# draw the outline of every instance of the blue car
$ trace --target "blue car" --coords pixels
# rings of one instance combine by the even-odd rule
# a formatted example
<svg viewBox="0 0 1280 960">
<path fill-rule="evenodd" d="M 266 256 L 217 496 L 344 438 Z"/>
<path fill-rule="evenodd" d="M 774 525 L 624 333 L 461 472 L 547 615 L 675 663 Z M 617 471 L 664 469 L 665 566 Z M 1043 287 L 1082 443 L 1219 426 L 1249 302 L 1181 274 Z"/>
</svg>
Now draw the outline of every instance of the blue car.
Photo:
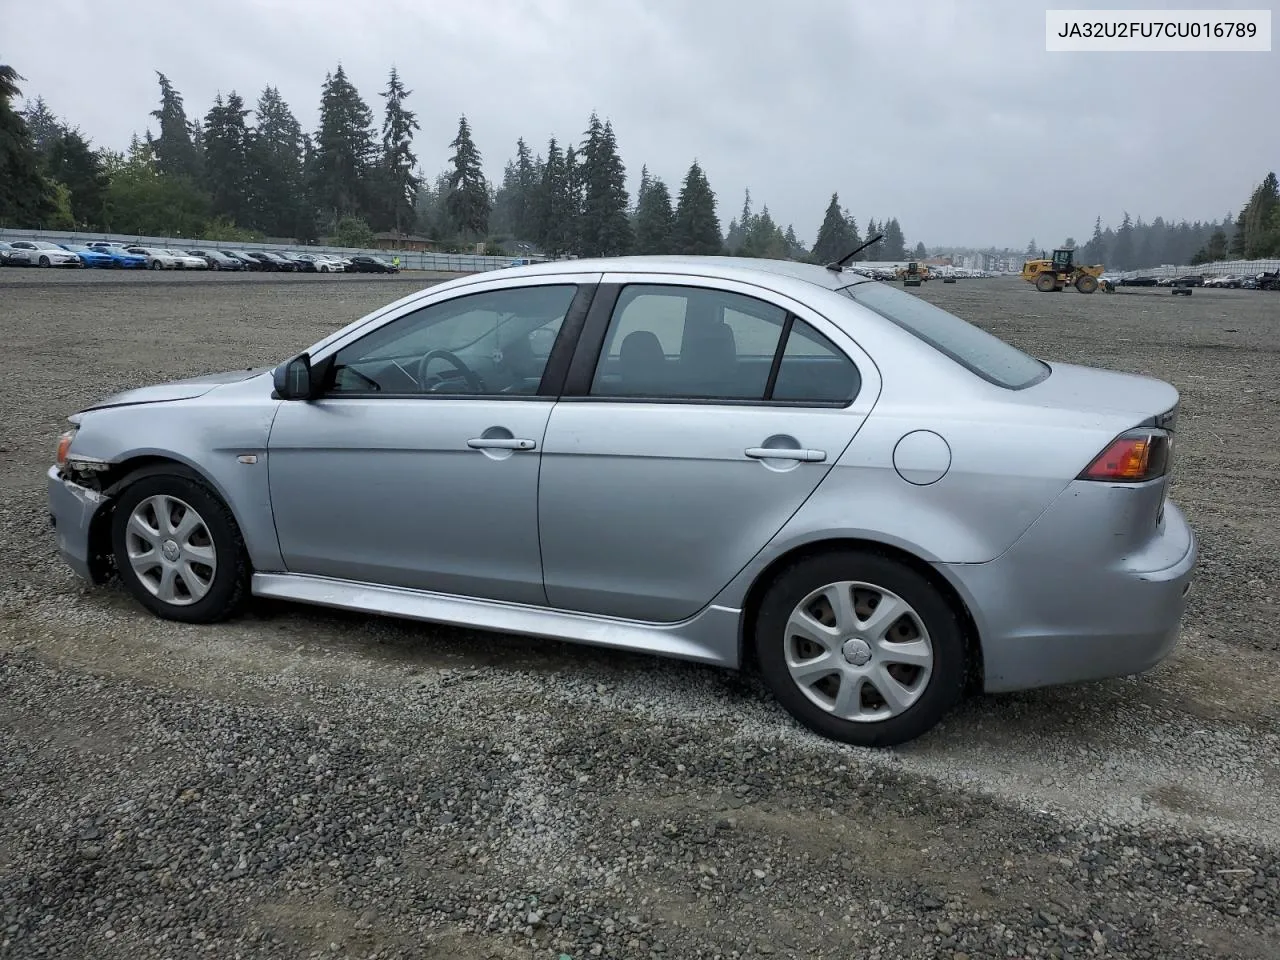
<svg viewBox="0 0 1280 960">
<path fill-rule="evenodd" d="M 123 247 L 117 244 L 102 242 L 96 242 L 88 246 L 93 252 L 104 255 L 110 259 L 109 267 L 118 268 L 130 268 L 145 269 L 147 265 L 147 258 L 142 255 L 130 253 Z"/>
<path fill-rule="evenodd" d="M 78 244 L 59 244 L 62 248 L 77 255 L 85 267 L 98 267 L 107 268 L 113 266 L 112 259 L 109 255 L 101 250 Z"/>
</svg>

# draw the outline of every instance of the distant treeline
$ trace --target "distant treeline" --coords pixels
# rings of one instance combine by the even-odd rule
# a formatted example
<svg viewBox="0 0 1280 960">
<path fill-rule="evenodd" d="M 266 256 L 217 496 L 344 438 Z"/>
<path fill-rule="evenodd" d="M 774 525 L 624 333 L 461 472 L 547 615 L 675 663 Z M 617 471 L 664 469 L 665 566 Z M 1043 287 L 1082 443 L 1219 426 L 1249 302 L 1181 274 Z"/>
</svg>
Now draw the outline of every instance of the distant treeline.
<svg viewBox="0 0 1280 960">
<path fill-rule="evenodd" d="M 580 142 L 569 143 L 550 138 L 539 152 L 521 138 L 499 184 L 487 180 L 468 119 L 461 117 L 451 140 L 449 167 L 431 179 L 424 177 L 412 147 L 420 126 L 398 71 L 389 71 L 380 125 L 340 65 L 321 85 L 319 129 L 306 133 L 275 87 L 264 89 L 252 110 L 235 90 L 217 96 L 203 118 L 189 118 L 182 95 L 159 73 L 159 105 L 151 114 L 155 129 L 135 137 L 126 153 L 94 148 L 80 130 L 61 118 L 38 96 L 19 112 L 10 103 L 20 95 L 17 72 L 0 66 L 0 201 L 0 225 L 247 240 L 268 236 L 306 241 L 324 236 L 349 247 L 367 245 L 378 232 L 425 235 L 446 250 L 510 240 L 529 242 L 548 254 L 607 255 L 662 252 L 828 259 L 845 254 L 860 239 L 857 224 L 834 196 L 811 254 L 791 225 L 776 224 L 767 206 L 753 210 L 749 190 L 740 213 L 722 230 L 715 193 L 696 159 L 674 191 L 642 167 L 633 199 L 612 124 L 592 114 Z M 866 221 L 867 236 L 883 233 L 885 238 L 862 256 L 894 259 L 907 255 L 906 241 L 896 218 Z"/>
<path fill-rule="evenodd" d="M 1146 224 L 1140 216 L 1134 221 L 1126 211 L 1118 229 L 1107 226 L 1104 230 L 1100 216 L 1096 219 L 1092 237 L 1078 251 L 1077 260 L 1088 263 L 1103 263 L 1108 269 L 1120 271 L 1138 270 L 1167 264 L 1176 265 L 1207 263 L 1231 259 L 1263 259 L 1280 257 L 1280 190 L 1275 172 L 1271 172 L 1262 180 L 1238 215 L 1227 214 L 1221 221 L 1170 223 L 1159 217 Z M 1042 249 L 1033 239 L 1027 246 L 1027 256 L 1040 256 Z M 1062 245 L 1076 247 L 1075 239 L 1069 237 Z"/>
</svg>

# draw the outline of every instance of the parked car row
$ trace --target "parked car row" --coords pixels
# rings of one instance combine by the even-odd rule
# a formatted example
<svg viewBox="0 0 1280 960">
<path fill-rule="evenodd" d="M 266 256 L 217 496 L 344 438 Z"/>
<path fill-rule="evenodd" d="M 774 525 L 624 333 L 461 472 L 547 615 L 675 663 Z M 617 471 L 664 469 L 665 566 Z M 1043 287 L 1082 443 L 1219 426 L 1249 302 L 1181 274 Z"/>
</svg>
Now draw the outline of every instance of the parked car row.
<svg viewBox="0 0 1280 960">
<path fill-rule="evenodd" d="M 0 242 L 0 266 L 79 267 L 167 270 L 227 270 L 236 271 L 337 273 L 341 272 L 398 273 L 399 265 L 382 257 L 371 255 L 344 256 L 309 252 L 246 251 L 238 249 L 202 249 L 180 250 L 156 247 L 132 246 L 105 241 L 95 241 L 85 244 L 59 244 L 48 241 L 24 241 Z"/>
<path fill-rule="evenodd" d="M 1116 281 L 1121 286 L 1144 287 L 1193 287 L 1243 289 L 1273 289 L 1268 283 L 1268 278 L 1274 275 L 1261 273 L 1254 276 L 1245 277 L 1235 275 L 1206 277 L 1198 274 L 1191 274 L 1175 277 L 1158 277 L 1147 275 L 1123 278 Z"/>
</svg>

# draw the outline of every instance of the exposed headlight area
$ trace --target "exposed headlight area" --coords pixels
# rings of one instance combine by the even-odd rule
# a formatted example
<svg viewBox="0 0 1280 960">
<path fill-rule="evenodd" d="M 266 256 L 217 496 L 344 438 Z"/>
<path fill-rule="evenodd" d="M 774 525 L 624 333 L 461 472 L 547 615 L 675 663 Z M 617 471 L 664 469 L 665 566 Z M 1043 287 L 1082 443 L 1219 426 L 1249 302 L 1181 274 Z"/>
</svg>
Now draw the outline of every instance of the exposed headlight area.
<svg viewBox="0 0 1280 960">
<path fill-rule="evenodd" d="M 56 464 L 64 473 L 67 468 L 71 445 L 79 429 L 79 424 L 73 424 L 70 428 L 62 433 L 58 438 L 56 449 Z"/>
<path fill-rule="evenodd" d="M 59 474 L 66 480 L 97 491 L 100 487 L 99 476 L 110 469 L 110 463 L 100 458 L 82 455 L 73 451 L 74 441 L 80 430 L 80 414 L 69 419 L 70 427 L 59 435 L 56 446 L 55 463 Z"/>
</svg>

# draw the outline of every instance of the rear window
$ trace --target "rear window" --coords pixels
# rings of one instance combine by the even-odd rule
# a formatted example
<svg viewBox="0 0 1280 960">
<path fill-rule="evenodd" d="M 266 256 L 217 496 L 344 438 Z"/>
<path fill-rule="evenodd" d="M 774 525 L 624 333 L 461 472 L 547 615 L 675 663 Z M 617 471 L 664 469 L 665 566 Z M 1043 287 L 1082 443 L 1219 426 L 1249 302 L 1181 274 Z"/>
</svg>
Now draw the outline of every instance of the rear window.
<svg viewBox="0 0 1280 960">
<path fill-rule="evenodd" d="M 879 282 L 864 282 L 842 288 L 840 292 L 904 329 L 984 379 L 1005 388 L 1017 390 L 1031 386 L 1049 376 L 1050 368 L 1044 362 L 1021 351 L 982 329 L 916 296 Z"/>
</svg>

